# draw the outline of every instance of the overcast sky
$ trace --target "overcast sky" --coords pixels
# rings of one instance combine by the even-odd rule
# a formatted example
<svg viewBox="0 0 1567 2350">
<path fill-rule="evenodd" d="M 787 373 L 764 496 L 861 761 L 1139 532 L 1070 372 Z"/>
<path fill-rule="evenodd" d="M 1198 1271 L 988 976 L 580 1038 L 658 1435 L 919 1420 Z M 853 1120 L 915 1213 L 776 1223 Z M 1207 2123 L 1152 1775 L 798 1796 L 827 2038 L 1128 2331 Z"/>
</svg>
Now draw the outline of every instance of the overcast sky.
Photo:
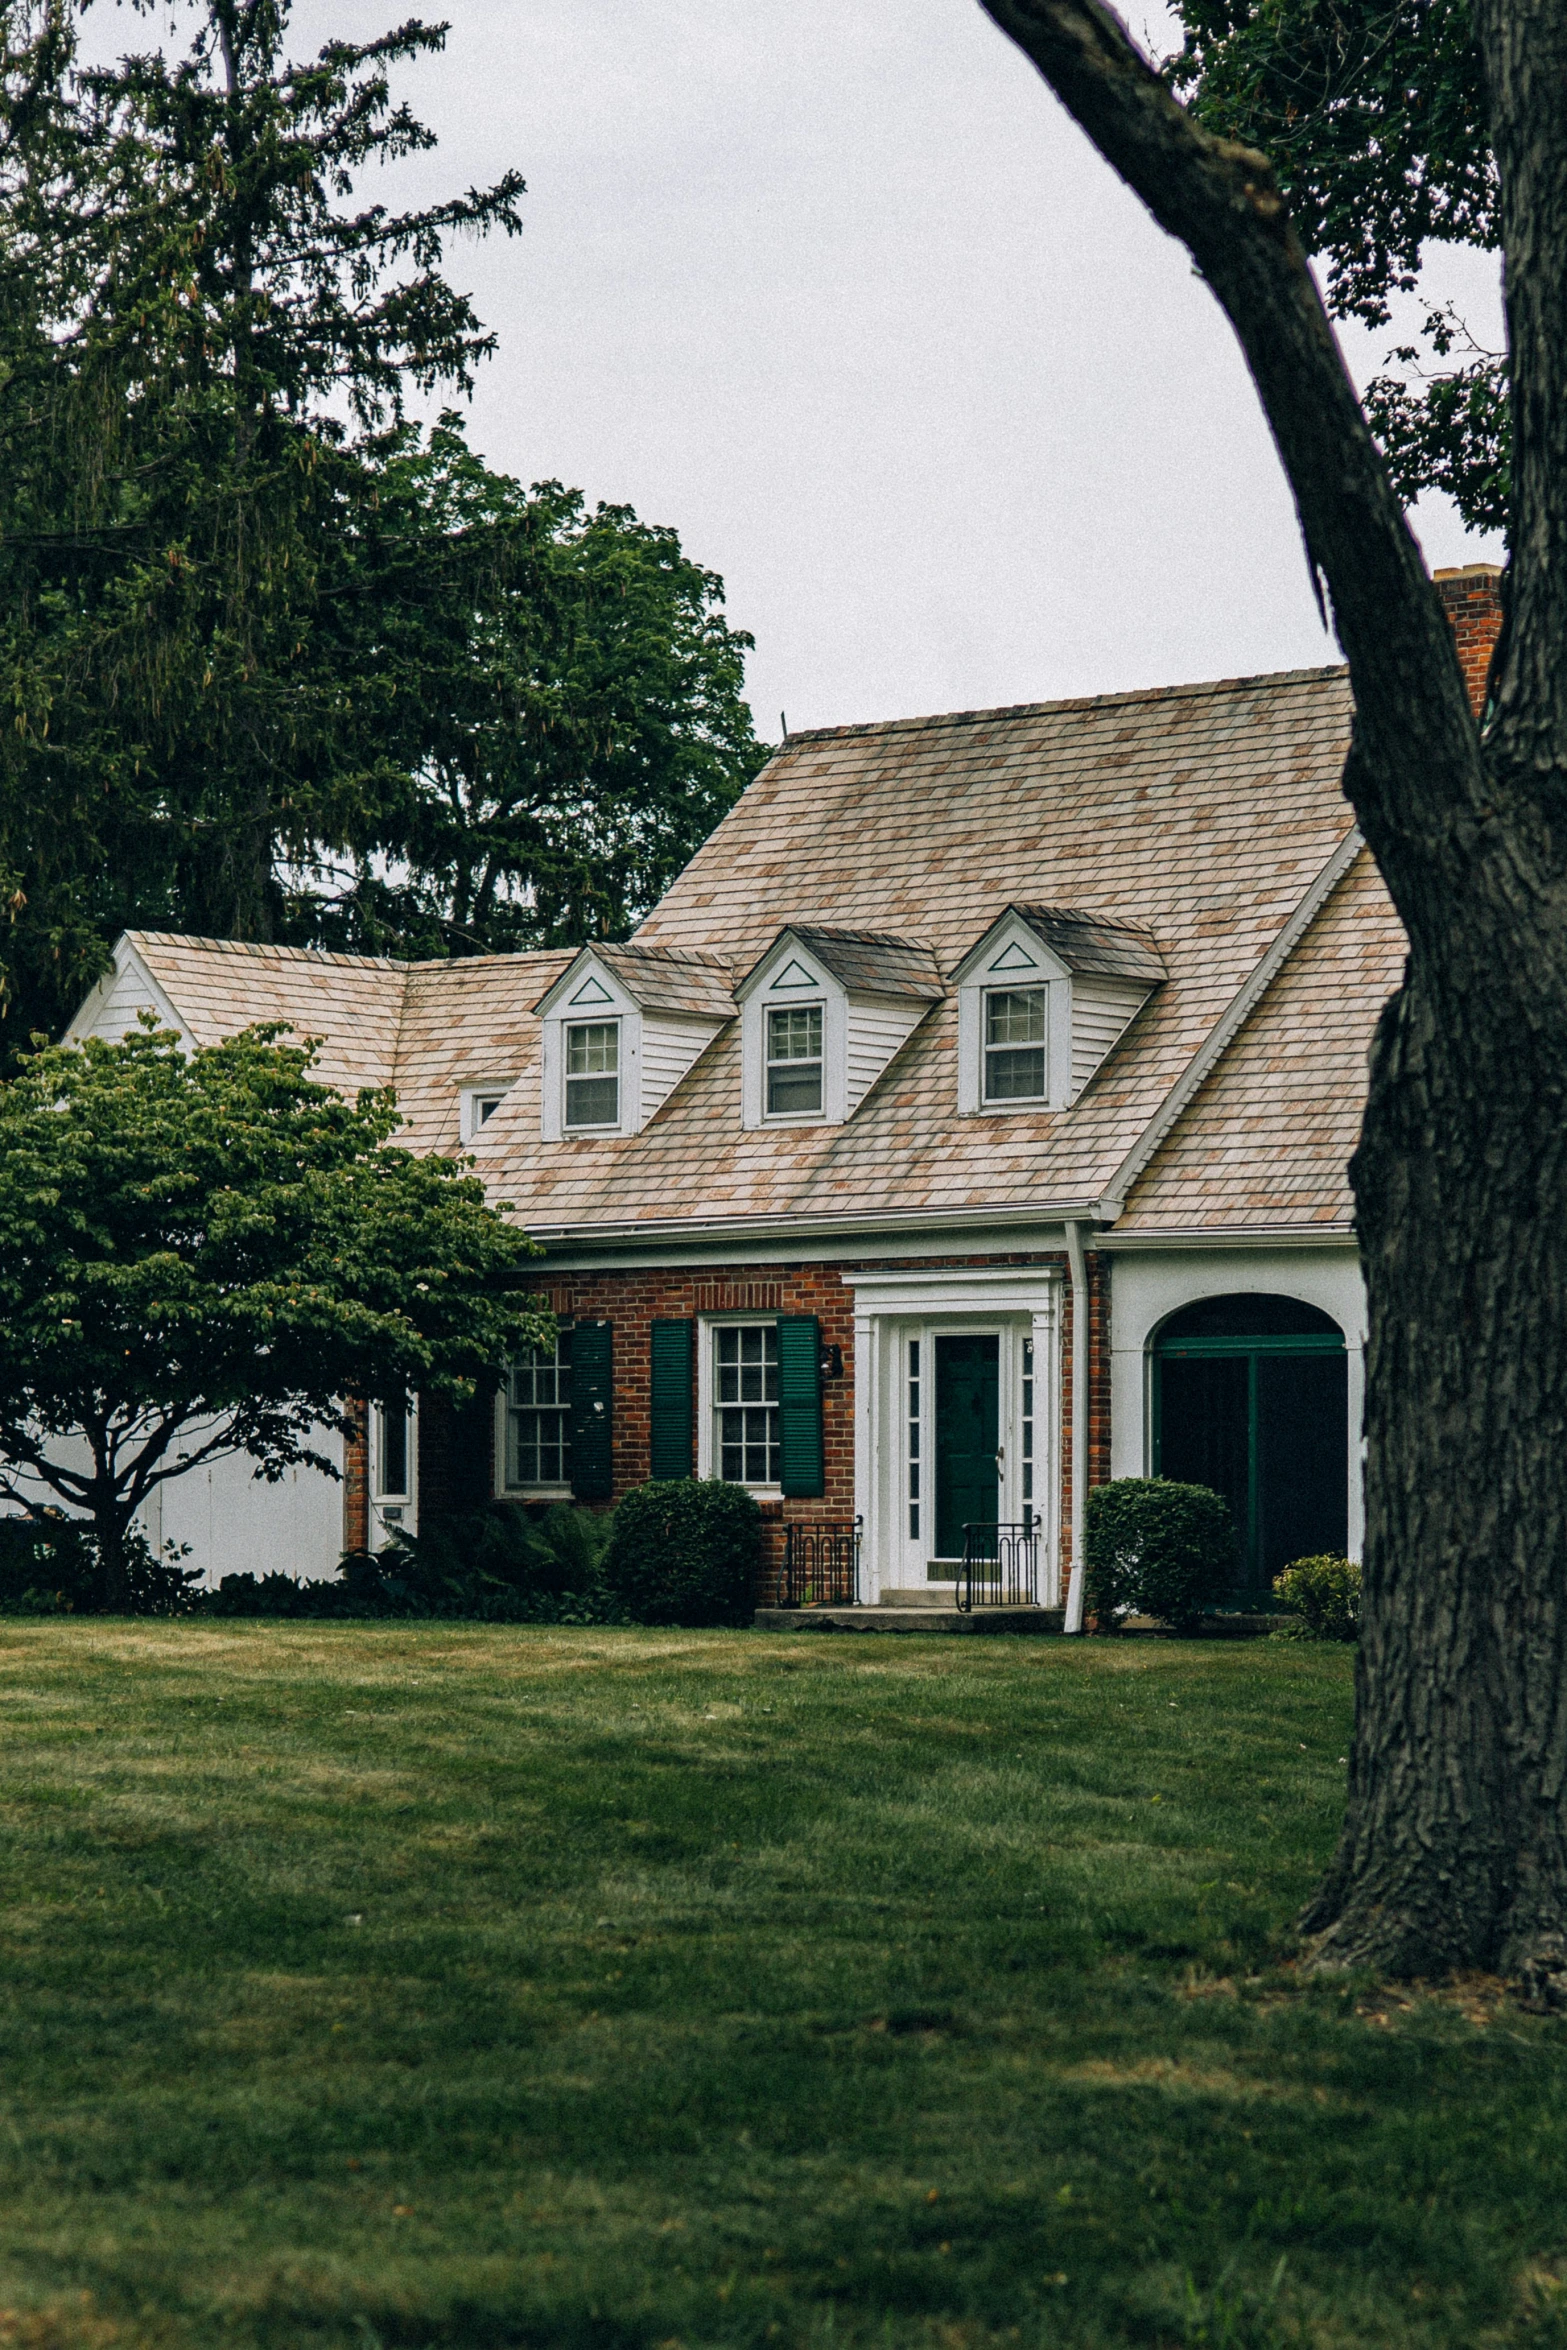
<svg viewBox="0 0 1567 2350">
<path fill-rule="evenodd" d="M 400 85 L 442 139 L 416 178 L 428 194 L 520 167 L 529 182 L 524 236 L 456 250 L 451 265 L 501 339 L 471 409 L 475 447 L 525 480 L 557 477 L 678 529 L 689 553 L 725 577 L 730 618 L 756 637 L 749 684 L 760 731 L 907 715 L 1296 666 L 1337 658 L 1318 621 L 1287 496 L 1241 363 L 1215 304 L 973 0 L 451 0 L 448 52 Z M 383 0 L 303 0 L 294 17 L 301 48 L 330 32 L 371 34 L 399 13 Z M 1418 523 L 1433 564 L 1494 554 L 1435 505 Z M 1450 273 L 1483 327 L 1494 309 L 1489 264 Z M 1390 335 L 1354 353 L 1361 374 L 1376 366 Z"/>
</svg>

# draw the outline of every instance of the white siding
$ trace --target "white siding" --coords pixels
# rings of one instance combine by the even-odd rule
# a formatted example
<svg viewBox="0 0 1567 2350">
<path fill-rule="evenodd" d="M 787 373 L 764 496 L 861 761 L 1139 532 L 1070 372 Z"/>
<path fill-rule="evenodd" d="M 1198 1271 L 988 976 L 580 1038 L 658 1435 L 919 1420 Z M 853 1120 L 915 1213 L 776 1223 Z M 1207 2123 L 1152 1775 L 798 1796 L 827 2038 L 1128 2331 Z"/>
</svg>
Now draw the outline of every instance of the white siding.
<svg viewBox="0 0 1567 2350">
<path fill-rule="evenodd" d="M 1150 990 L 1134 982 L 1075 974 L 1072 983 L 1072 1056 L 1071 1098 L 1074 1102 L 1111 1050 L 1119 1036 L 1146 999 Z"/>
<path fill-rule="evenodd" d="M 135 1028 L 140 1011 L 152 1010 L 164 1025 L 179 1029 L 180 1023 L 173 1006 L 137 957 L 122 947 L 114 968 L 90 992 L 70 1024 L 66 1034 L 73 1040 L 92 1036 L 113 1042 Z"/>
<path fill-rule="evenodd" d="M 720 1023 L 643 1011 L 641 1022 L 640 1118 L 643 1123 L 650 1119 L 719 1031 Z"/>
<path fill-rule="evenodd" d="M 930 1007 L 922 1001 L 849 997 L 845 1047 L 847 1112 L 851 1115 Z"/>
</svg>

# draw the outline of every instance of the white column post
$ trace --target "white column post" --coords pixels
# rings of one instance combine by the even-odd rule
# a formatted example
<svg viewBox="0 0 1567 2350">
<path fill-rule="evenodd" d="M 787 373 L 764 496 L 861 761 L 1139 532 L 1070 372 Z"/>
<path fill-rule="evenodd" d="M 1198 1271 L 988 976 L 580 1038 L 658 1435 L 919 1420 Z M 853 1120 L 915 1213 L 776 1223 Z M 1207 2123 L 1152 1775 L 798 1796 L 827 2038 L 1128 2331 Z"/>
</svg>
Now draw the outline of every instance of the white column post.
<svg viewBox="0 0 1567 2350">
<path fill-rule="evenodd" d="M 871 1315 L 857 1314 L 854 1323 L 855 1433 L 854 1507 L 862 1522 L 862 1589 L 872 1604 L 879 1598 L 882 1581 L 882 1511 L 880 1507 L 879 1482 L 881 1446 L 879 1440 L 880 1400 L 879 1323 Z"/>
</svg>

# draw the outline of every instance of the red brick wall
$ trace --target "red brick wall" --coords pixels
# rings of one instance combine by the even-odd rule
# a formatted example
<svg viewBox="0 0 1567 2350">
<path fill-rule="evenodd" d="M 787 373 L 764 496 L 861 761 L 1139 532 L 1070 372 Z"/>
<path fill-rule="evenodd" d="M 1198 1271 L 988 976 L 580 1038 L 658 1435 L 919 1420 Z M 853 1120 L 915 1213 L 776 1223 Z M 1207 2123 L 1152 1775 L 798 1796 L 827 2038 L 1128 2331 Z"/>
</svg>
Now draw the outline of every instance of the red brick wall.
<svg viewBox="0 0 1567 2350">
<path fill-rule="evenodd" d="M 607 1319 L 613 1324 L 614 1404 L 612 1447 L 616 1497 L 649 1477 L 651 1323 L 656 1319 L 739 1313 L 816 1315 L 824 1344 L 842 1349 L 843 1377 L 823 1382 L 825 1493 L 820 1499 L 764 1503 L 768 1558 L 759 1597 L 764 1604 L 776 1592 L 785 1523 L 851 1519 L 854 1514 L 854 1298 L 843 1272 L 1010 1264 L 1067 1268 L 1060 1251 L 997 1256 L 977 1255 L 916 1260 L 860 1258 L 847 1267 L 809 1263 L 768 1268 L 630 1268 L 548 1276 L 542 1288 L 553 1310 L 564 1318 Z M 420 1521 L 447 1510 L 479 1507 L 492 1491 L 492 1411 L 476 1412 L 468 1424 L 428 1398 L 420 1406 Z M 1109 1257 L 1090 1252 L 1090 1482 L 1102 1482 L 1110 1472 Z M 1060 1383 L 1064 1411 L 1060 1442 L 1064 1510 L 1071 1504 L 1071 1284 L 1065 1280 Z"/>
<path fill-rule="evenodd" d="M 1088 1397 L 1088 1475 L 1090 1490 L 1110 1477 L 1111 1407 L 1110 1256 L 1087 1250 L 1085 1260 L 1089 1294 Z M 1073 1487 L 1073 1408 L 1071 1373 L 1074 1304 L 1069 1280 L 1064 1291 L 1061 1380 L 1062 1409 L 1061 1474 L 1063 1537 L 1061 1567 L 1064 1586 L 1072 1561 L 1072 1531 L 1076 1524 Z"/>
<path fill-rule="evenodd" d="M 1503 618 L 1500 594 L 1501 569 L 1492 564 L 1480 564 L 1437 571 L 1433 576 L 1438 596 L 1455 630 L 1460 662 L 1471 703 L 1477 716 L 1482 712 L 1491 657 Z"/>
<path fill-rule="evenodd" d="M 345 1551 L 362 1551 L 369 1546 L 369 1493 L 368 1446 L 364 1419 L 361 1412 L 358 1434 L 345 1440 L 344 1453 L 343 1516 L 343 1541 Z"/>
</svg>

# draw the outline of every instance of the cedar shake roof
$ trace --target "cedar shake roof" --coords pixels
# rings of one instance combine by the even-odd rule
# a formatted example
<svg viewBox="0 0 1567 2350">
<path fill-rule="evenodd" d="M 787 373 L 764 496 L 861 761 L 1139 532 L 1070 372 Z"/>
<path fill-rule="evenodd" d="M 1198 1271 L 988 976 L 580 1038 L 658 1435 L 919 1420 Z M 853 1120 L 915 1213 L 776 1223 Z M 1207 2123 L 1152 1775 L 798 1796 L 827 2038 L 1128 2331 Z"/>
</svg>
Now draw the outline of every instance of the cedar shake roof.
<svg viewBox="0 0 1567 2350">
<path fill-rule="evenodd" d="M 634 1003 L 645 1009 L 728 1019 L 735 1014 L 729 965 L 721 956 L 678 949 L 658 948 L 633 942 L 620 945 L 595 945 L 573 956 L 590 953 L 620 982 Z M 533 1009 L 543 1009 L 543 998 Z"/>
<path fill-rule="evenodd" d="M 778 934 L 800 940 L 849 993 L 939 1000 L 946 992 L 932 949 L 925 942 L 867 931 L 839 930 L 792 922 Z M 743 988 L 767 955 L 762 955 L 740 983 Z M 769 941 L 767 954 L 778 941 Z"/>
<path fill-rule="evenodd" d="M 1017 905 L 1007 910 L 1018 914 L 1069 971 L 1127 979 L 1151 986 L 1162 982 L 1166 967 L 1149 932 L 1064 909 Z"/>
<path fill-rule="evenodd" d="M 575 958 L 566 951 L 412 965 L 148 935 L 133 941 L 197 1038 L 273 1017 L 329 1039 L 322 1073 L 339 1086 L 395 1082 L 413 1148 L 458 1149 L 458 1089 L 501 1082 L 510 1088 L 470 1148 L 496 1199 L 557 1240 L 732 1221 L 824 1222 L 976 1212 L 1043 1219 L 1097 1201 L 1350 831 L 1340 780 L 1352 714 L 1345 672 L 1337 668 L 790 736 L 626 947 L 598 949 L 626 986 L 689 984 L 706 1010 L 790 928 L 856 987 L 927 995 L 931 1007 L 845 1124 L 741 1125 L 740 1021 L 730 1017 L 639 1135 L 540 1141 L 540 1000 Z M 1341 1223 L 1347 1213 L 1343 1173 L 1364 1098 L 1364 1052 L 1403 951 L 1398 927 L 1369 859 L 1363 856 L 1312 924 L 1131 1189 L 1124 1223 L 1147 1230 Z M 1065 962 L 1162 980 L 1072 1109 L 958 1113 L 956 997 L 936 990 L 1009 906 L 1022 909 Z"/>
<path fill-rule="evenodd" d="M 1279 1225 L 1347 1225 L 1354 1214 L 1346 1169 L 1356 1144 L 1367 1088 L 1367 1056 L 1377 1012 L 1400 982 L 1407 941 L 1368 851 L 1362 852 L 1131 1191 L 1118 1229 L 1187 1231 Z"/>
</svg>

